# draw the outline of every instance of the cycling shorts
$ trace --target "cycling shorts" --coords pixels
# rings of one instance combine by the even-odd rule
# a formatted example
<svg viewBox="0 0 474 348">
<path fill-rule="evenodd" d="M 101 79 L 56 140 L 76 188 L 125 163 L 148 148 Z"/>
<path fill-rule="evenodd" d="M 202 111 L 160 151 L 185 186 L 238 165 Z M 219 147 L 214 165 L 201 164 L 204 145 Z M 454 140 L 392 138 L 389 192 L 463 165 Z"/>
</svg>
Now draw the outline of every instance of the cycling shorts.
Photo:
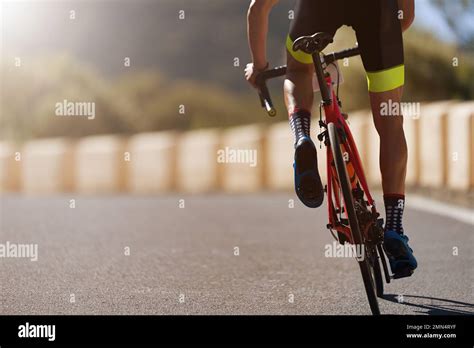
<svg viewBox="0 0 474 348">
<path fill-rule="evenodd" d="M 374 92 L 384 92 L 403 86 L 404 82 L 404 62 L 403 41 L 397 0 L 298 0 L 295 18 L 292 22 L 286 45 L 289 52 L 297 61 L 307 64 L 312 64 L 312 56 L 301 51 L 295 52 L 292 48 L 293 43 L 299 36 L 311 35 L 317 32 L 325 32 L 335 35 L 336 31 L 343 25 L 351 26 L 355 31 L 363 63 L 366 71 L 369 91 Z"/>
</svg>

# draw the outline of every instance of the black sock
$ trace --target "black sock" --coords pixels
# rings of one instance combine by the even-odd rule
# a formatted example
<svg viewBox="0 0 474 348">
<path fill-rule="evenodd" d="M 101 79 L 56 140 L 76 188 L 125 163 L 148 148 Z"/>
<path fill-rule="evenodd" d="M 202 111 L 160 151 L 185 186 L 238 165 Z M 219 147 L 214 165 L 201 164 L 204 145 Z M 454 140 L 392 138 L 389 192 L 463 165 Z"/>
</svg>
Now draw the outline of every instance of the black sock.
<svg viewBox="0 0 474 348">
<path fill-rule="evenodd" d="M 403 234 L 403 228 L 402 223 L 405 201 L 405 196 L 401 194 L 385 194 L 384 197 L 384 201 L 386 213 L 385 231 L 392 230 L 399 234 Z"/>
<path fill-rule="evenodd" d="M 295 140 L 295 144 L 298 143 L 299 139 L 303 137 L 310 137 L 311 113 L 305 110 L 301 109 L 295 109 L 295 113 L 291 114 L 289 119 L 290 125 L 294 134 Z"/>
</svg>

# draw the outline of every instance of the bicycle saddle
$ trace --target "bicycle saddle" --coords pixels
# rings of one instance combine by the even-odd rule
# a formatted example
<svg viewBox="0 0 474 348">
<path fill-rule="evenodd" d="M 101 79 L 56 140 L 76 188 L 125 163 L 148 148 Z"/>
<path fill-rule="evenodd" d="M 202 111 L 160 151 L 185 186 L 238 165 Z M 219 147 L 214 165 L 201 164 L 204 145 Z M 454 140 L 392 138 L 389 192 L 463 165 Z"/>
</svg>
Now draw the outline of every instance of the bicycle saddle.
<svg viewBox="0 0 474 348">
<path fill-rule="evenodd" d="M 293 44 L 293 50 L 298 51 L 300 50 L 308 54 L 313 54 L 317 52 L 321 52 L 326 46 L 333 42 L 333 36 L 330 34 L 322 32 L 314 34 L 310 36 L 304 36 L 297 38 Z"/>
</svg>

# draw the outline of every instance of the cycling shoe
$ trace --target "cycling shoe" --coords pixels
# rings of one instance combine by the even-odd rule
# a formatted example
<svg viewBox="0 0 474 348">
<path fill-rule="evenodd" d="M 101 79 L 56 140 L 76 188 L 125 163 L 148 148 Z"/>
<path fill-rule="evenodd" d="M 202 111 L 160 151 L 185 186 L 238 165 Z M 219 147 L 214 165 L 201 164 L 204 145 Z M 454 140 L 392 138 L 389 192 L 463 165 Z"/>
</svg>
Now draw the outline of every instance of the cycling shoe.
<svg viewBox="0 0 474 348">
<path fill-rule="evenodd" d="M 384 248 L 388 257 L 391 269 L 395 279 L 411 276 L 417 267 L 417 261 L 413 255 L 413 251 L 408 244 L 409 239 L 406 235 L 400 234 L 391 230 L 389 230 L 384 233 Z"/>
<path fill-rule="evenodd" d="M 308 137 L 301 137 L 295 147 L 294 165 L 295 189 L 297 195 L 301 202 L 308 207 L 312 208 L 316 208 L 320 206 L 324 199 L 324 193 L 321 180 L 318 172 L 317 161 L 317 154 L 315 146 L 311 139 Z"/>
</svg>

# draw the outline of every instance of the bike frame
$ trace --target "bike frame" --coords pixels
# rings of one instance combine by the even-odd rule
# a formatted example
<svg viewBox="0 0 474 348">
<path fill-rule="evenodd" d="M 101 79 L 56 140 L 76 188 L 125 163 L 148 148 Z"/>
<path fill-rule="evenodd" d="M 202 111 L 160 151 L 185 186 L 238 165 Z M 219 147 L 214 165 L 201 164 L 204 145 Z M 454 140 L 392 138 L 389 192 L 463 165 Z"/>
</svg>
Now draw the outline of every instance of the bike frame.
<svg viewBox="0 0 474 348">
<path fill-rule="evenodd" d="M 372 213 L 376 213 L 375 203 L 370 193 L 360 157 L 353 137 L 349 127 L 340 110 L 338 98 L 334 91 L 331 77 L 324 69 L 321 62 L 321 57 L 319 53 L 313 54 L 313 60 L 322 98 L 322 106 L 324 110 L 326 127 L 330 123 L 334 123 L 341 135 L 341 144 L 348 155 L 349 159 L 347 165 L 352 164 L 356 177 L 367 200 L 368 205 L 371 207 Z M 350 228 L 341 224 L 337 218 L 337 213 L 342 211 L 341 201 L 338 195 L 339 189 L 336 172 L 332 164 L 334 160 L 330 146 L 333 146 L 326 141 L 326 146 L 327 160 L 326 164 L 327 168 L 327 182 L 328 212 L 329 222 L 328 227 L 333 230 L 343 233 L 346 238 L 352 243 L 354 242 L 352 236 Z M 360 231 L 365 234 L 368 231 Z"/>
</svg>

